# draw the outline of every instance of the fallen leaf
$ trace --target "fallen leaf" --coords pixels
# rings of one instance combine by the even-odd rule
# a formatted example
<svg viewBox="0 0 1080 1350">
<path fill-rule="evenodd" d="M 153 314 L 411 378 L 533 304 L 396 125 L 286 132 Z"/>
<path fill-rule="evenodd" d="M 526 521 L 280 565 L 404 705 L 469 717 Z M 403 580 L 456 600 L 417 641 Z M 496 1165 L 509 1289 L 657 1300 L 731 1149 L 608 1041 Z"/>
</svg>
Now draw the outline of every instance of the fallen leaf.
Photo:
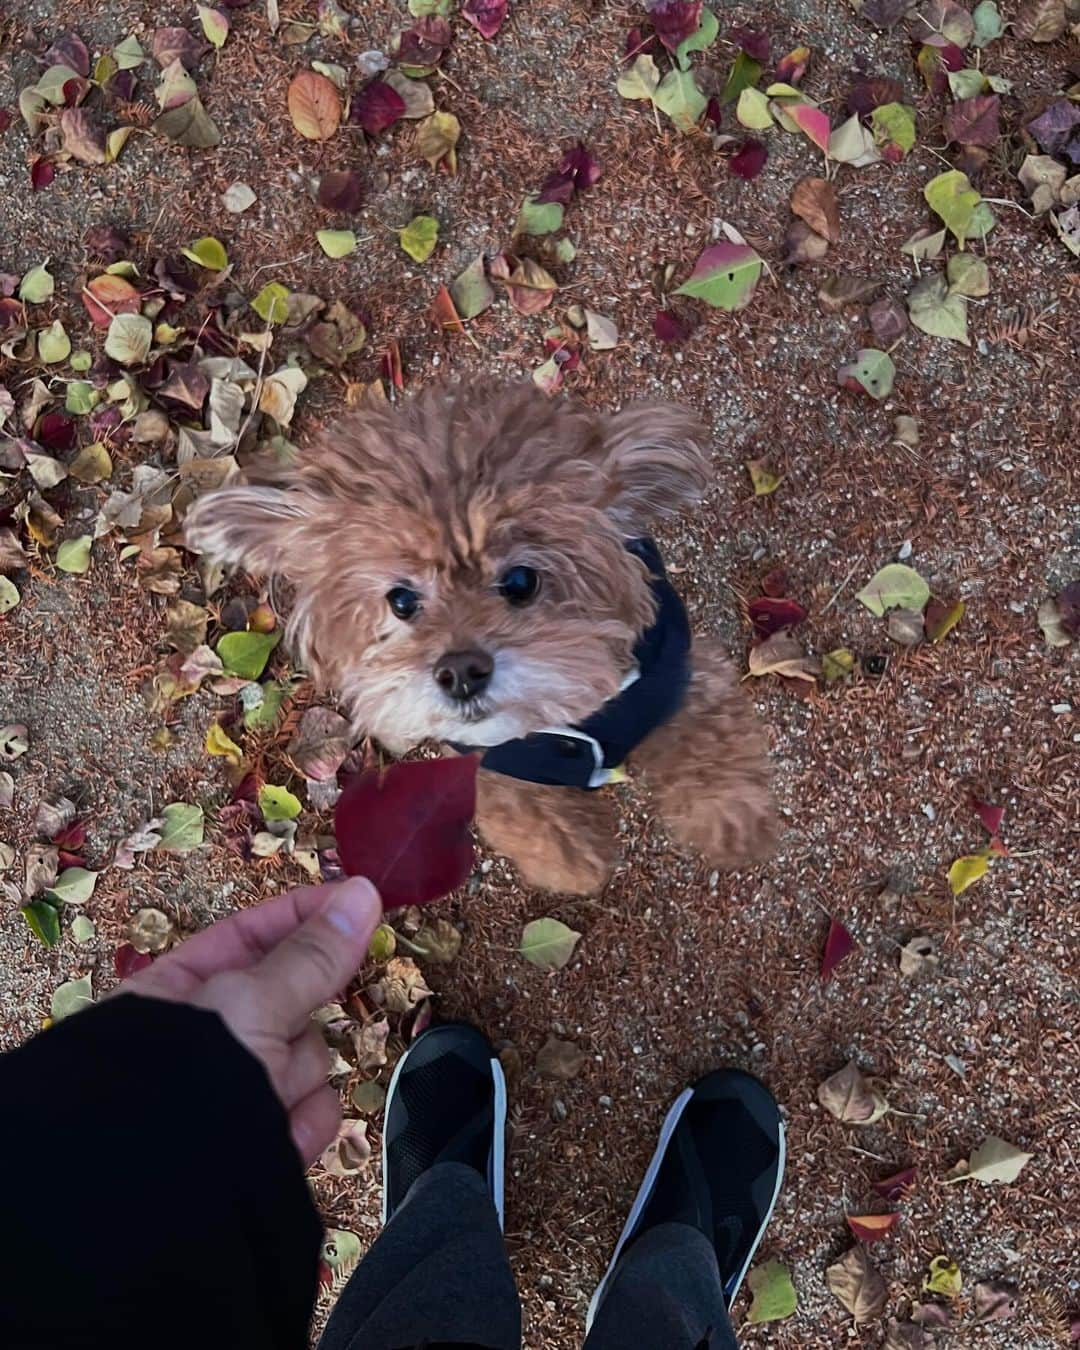
<svg viewBox="0 0 1080 1350">
<path fill-rule="evenodd" d="M 977 48 L 982 48 L 1003 35 L 1005 30 L 1005 26 L 998 9 L 995 0 L 981 0 L 972 11 L 973 31 L 973 45 Z"/>
<path fill-rule="evenodd" d="M 909 106 L 898 102 L 891 102 L 875 108 L 869 117 L 875 140 L 885 159 L 893 163 L 900 162 L 914 146 L 916 141 L 916 123 L 915 110 Z"/>
<path fill-rule="evenodd" d="M 85 574 L 89 569 L 91 557 L 92 538 L 89 534 L 63 541 L 58 548 L 56 556 L 56 565 L 61 571 L 72 574 Z"/>
<path fill-rule="evenodd" d="M 830 136 L 828 154 L 829 158 L 838 163 L 847 163 L 856 168 L 881 161 L 881 154 L 869 129 L 863 126 L 858 115 L 854 113 L 850 118 L 833 130 Z"/>
<path fill-rule="evenodd" d="M 384 1066 L 387 1062 L 386 1047 L 389 1031 L 389 1024 L 385 1017 L 380 1016 L 368 1021 L 360 1028 L 350 1034 L 357 1058 L 357 1067 L 362 1071 L 369 1071 Z"/>
<path fill-rule="evenodd" d="M 153 907 L 145 907 L 138 910 L 129 922 L 127 932 L 128 940 L 137 952 L 141 954 L 162 952 L 168 946 L 174 931 L 173 920 L 161 910 Z"/>
<path fill-rule="evenodd" d="M 887 609 L 900 608 L 922 611 L 930 597 L 929 586 L 919 574 L 905 564 L 893 563 L 880 569 L 855 598 L 878 617 L 883 617 Z"/>
<path fill-rule="evenodd" d="M 406 227 L 399 232 L 399 241 L 403 250 L 418 263 L 425 262 L 433 253 L 438 239 L 439 223 L 433 216 L 419 215 L 412 219 Z"/>
<path fill-rule="evenodd" d="M 204 236 L 181 248 L 182 255 L 207 270 L 214 271 L 223 271 L 228 265 L 228 257 L 225 249 L 220 240 L 212 236 Z"/>
<path fill-rule="evenodd" d="M 617 83 L 617 90 L 621 97 L 628 100 L 651 100 L 660 82 L 660 74 L 652 55 L 642 54 L 637 56 L 629 70 L 623 72 L 619 77 Z"/>
<path fill-rule="evenodd" d="M 1019 1288 L 1015 1283 L 999 1279 L 978 1282 L 973 1290 L 974 1308 L 977 1322 L 982 1323 L 1004 1320 L 1013 1316 L 1017 1309 L 1019 1301 Z"/>
<path fill-rule="evenodd" d="M 339 259 L 348 255 L 356 250 L 358 243 L 355 233 L 351 230 L 331 229 L 318 229 L 316 233 L 316 238 L 322 250 L 328 258 Z"/>
<path fill-rule="evenodd" d="M 433 994 L 426 984 L 419 968 L 411 958 L 394 957 L 387 963 L 386 972 L 370 989 L 372 1001 L 389 1012 L 400 1014 L 408 1013 Z"/>
<path fill-rule="evenodd" d="M 0 576 L 0 616 L 9 613 L 20 601 L 20 593 L 15 585 L 6 576 Z"/>
<path fill-rule="evenodd" d="M 369 1114 L 373 1114 L 384 1108 L 386 1097 L 386 1091 L 381 1085 L 374 1081 L 369 1080 L 355 1085 L 350 1095 L 350 1100 L 355 1108 Z"/>
<path fill-rule="evenodd" d="M 739 94 L 736 106 L 736 120 L 743 126 L 751 130 L 766 130 L 774 126 L 774 119 L 769 108 L 769 101 L 764 93 L 752 86 L 748 86 Z"/>
<path fill-rule="evenodd" d="M 811 49 L 803 45 L 794 49 L 779 60 L 775 69 L 776 80 L 793 85 L 797 85 L 806 71 L 811 55 Z"/>
<path fill-rule="evenodd" d="M 249 185 L 241 181 L 234 181 L 226 189 L 222 196 L 222 203 L 231 214 L 241 214 L 256 203 L 256 195 Z"/>
<path fill-rule="evenodd" d="M 807 610 L 796 601 L 788 597 L 761 596 L 748 603 L 747 615 L 756 632 L 763 637 L 768 637 L 784 629 L 799 625 L 807 619 Z"/>
<path fill-rule="evenodd" d="M 95 442 L 81 448 L 68 466 L 69 475 L 78 481 L 88 484 L 95 484 L 106 480 L 112 475 L 113 467 L 111 458 L 103 442 Z"/>
<path fill-rule="evenodd" d="M 916 1168 L 906 1168 L 872 1184 L 875 1190 L 884 1200 L 892 1202 L 903 1198 L 911 1188 L 916 1178 Z"/>
<path fill-rule="evenodd" d="M 554 278 L 539 264 L 529 258 L 518 259 L 512 255 L 501 253 L 492 260 L 490 270 L 492 279 L 505 285 L 511 305 L 520 313 L 528 316 L 539 312 L 550 305 L 558 288 Z"/>
<path fill-rule="evenodd" d="M 446 18 L 436 15 L 429 15 L 419 19 L 412 27 L 399 35 L 397 54 L 398 60 L 403 67 L 424 68 L 433 67 L 438 64 L 452 40 L 452 29 Z"/>
<path fill-rule="evenodd" d="M 206 753 L 213 756 L 226 758 L 232 765 L 239 766 L 243 761 L 243 751 L 232 739 L 219 723 L 215 722 L 209 726 L 206 735 L 204 745 Z"/>
<path fill-rule="evenodd" d="M 268 634 L 244 631 L 225 634 L 218 642 L 216 651 L 226 671 L 254 681 L 262 675 L 270 655 L 281 640 L 280 630 Z"/>
<path fill-rule="evenodd" d="M 990 1134 L 971 1155 L 966 1170 L 960 1175 L 948 1177 L 947 1183 L 968 1180 L 976 1180 L 985 1184 L 1014 1182 L 1033 1155 L 1023 1151 L 999 1137 Z"/>
<path fill-rule="evenodd" d="M 581 934 L 571 929 L 560 921 L 549 916 L 528 922 L 524 928 L 519 948 L 520 953 L 528 962 L 545 970 L 562 969 L 570 960 Z"/>
<path fill-rule="evenodd" d="M 757 61 L 744 50 L 739 49 L 720 96 L 720 103 L 725 104 L 738 100 L 745 89 L 755 86 L 760 78 L 763 70 L 763 63 Z"/>
<path fill-rule="evenodd" d="M 699 257 L 690 276 L 674 293 L 700 299 L 712 307 L 732 311 L 743 308 L 751 299 L 762 270 L 762 260 L 749 245 L 726 241 L 707 247 Z"/>
<path fill-rule="evenodd" d="M 196 93 L 180 105 L 169 108 L 161 113 L 151 126 L 154 132 L 165 136 L 179 145 L 195 148 L 210 148 L 219 144 L 221 139 L 220 132 L 206 111 L 199 97 Z"/>
<path fill-rule="evenodd" d="M 576 1044 L 550 1036 L 537 1054 L 536 1068 L 541 1077 L 565 1081 L 570 1081 L 576 1077 L 587 1060 L 587 1054 Z"/>
<path fill-rule="evenodd" d="M 908 296 L 909 315 L 913 326 L 933 336 L 949 338 L 970 347 L 967 325 L 967 303 L 964 295 L 951 292 L 946 278 L 936 272 L 925 276 L 917 283 Z"/>
<path fill-rule="evenodd" d="M 945 117 L 943 125 L 947 141 L 990 148 L 997 143 L 1001 135 L 999 126 L 1000 100 L 998 94 L 989 94 L 962 99 L 955 102 Z"/>
<path fill-rule="evenodd" d="M 141 365 L 148 357 L 153 339 L 153 330 L 149 319 L 138 313 L 120 313 L 110 321 L 108 333 L 104 344 L 106 354 L 124 366 Z"/>
<path fill-rule="evenodd" d="M 1060 98 L 1048 106 L 1043 113 L 1026 124 L 1026 129 L 1036 140 L 1042 150 L 1048 155 L 1061 159 L 1066 158 L 1066 147 L 1074 142 L 1077 128 L 1080 124 L 1080 109 L 1068 99 Z"/>
<path fill-rule="evenodd" d="M 508 0 L 464 0 L 461 10 L 462 17 L 476 29 L 486 40 L 490 40 L 496 36 L 505 20 L 508 8 Z"/>
<path fill-rule="evenodd" d="M 59 461 L 51 456 L 38 453 L 28 449 L 24 453 L 25 465 L 37 486 L 44 491 L 56 486 L 67 477 L 66 467 Z"/>
<path fill-rule="evenodd" d="M 877 401 L 883 400 L 891 393 L 895 374 L 895 365 L 888 354 L 876 349 L 861 349 L 853 362 L 840 367 L 838 371 L 838 383 L 843 388 L 854 391 L 862 390 Z"/>
<path fill-rule="evenodd" d="M 912 7 L 915 0 L 866 0 L 859 12 L 871 24 L 880 29 L 892 28 Z"/>
<path fill-rule="evenodd" d="M 60 941 L 61 931 L 58 911 L 54 906 L 43 900 L 32 900 L 21 907 L 20 912 L 34 935 L 46 948 L 52 948 Z"/>
<path fill-rule="evenodd" d="M 962 1287 L 962 1275 L 958 1264 L 946 1255 L 942 1254 L 935 1257 L 929 1262 L 929 1274 L 923 1279 L 922 1286 L 923 1291 L 939 1294 L 951 1298 L 959 1297 Z"/>
<path fill-rule="evenodd" d="M 585 313 L 587 334 L 590 347 L 593 351 L 601 351 L 612 350 L 617 346 L 619 339 L 618 329 L 613 320 L 586 308 Z"/>
<path fill-rule="evenodd" d="M 851 1315 L 857 1324 L 873 1321 L 881 1315 L 887 1302 L 887 1286 L 862 1247 L 853 1247 L 836 1263 L 827 1268 L 826 1281 L 829 1289 Z"/>
<path fill-rule="evenodd" d="M 930 1327 L 936 1330 L 946 1330 L 951 1328 L 953 1324 L 952 1312 L 949 1306 L 937 1302 L 923 1303 L 912 1310 L 912 1320 L 922 1327 Z"/>
<path fill-rule="evenodd" d="M 851 674 L 855 667 L 856 661 L 854 654 L 847 648 L 839 648 L 825 654 L 822 658 L 822 672 L 827 683 L 833 683 L 846 677 Z"/>
<path fill-rule="evenodd" d="M 933 643 L 938 643 L 954 628 L 963 616 L 966 608 L 965 602 L 961 600 L 948 605 L 931 597 L 927 605 L 924 618 L 926 636 Z"/>
<path fill-rule="evenodd" d="M 837 312 L 845 307 L 865 304 L 872 300 L 881 289 L 882 282 L 874 278 L 867 278 L 846 274 L 830 274 L 818 289 L 818 298 L 826 312 Z"/>
<path fill-rule="evenodd" d="M 1070 645 L 1072 639 L 1064 625 L 1059 607 L 1055 599 L 1049 598 L 1040 603 L 1037 613 L 1037 621 L 1042 631 L 1047 645 L 1051 647 L 1060 647 Z"/>
<path fill-rule="evenodd" d="M 820 968 L 820 979 L 827 981 L 836 967 L 855 947 L 855 941 L 844 925 L 834 918 L 831 917 Z"/>
<path fill-rule="evenodd" d="M 319 206 L 327 210 L 345 213 L 353 213 L 360 209 L 363 199 L 363 185 L 361 177 L 355 170 L 334 170 L 323 174 L 319 181 L 317 196 Z"/>
<path fill-rule="evenodd" d="M 1066 10 L 1064 0 L 1030 0 L 1019 11 L 1013 23 L 1013 29 L 1016 36 L 1023 40 L 1038 43 L 1052 43 L 1064 33 L 1067 22 Z"/>
<path fill-rule="evenodd" d="M 25 273 L 20 282 L 17 293 L 19 299 L 29 303 L 42 303 L 54 294 L 55 281 L 48 269 L 48 258 L 46 261 L 31 268 Z"/>
<path fill-rule="evenodd" d="M 828 156 L 831 133 L 831 126 L 828 116 L 820 109 L 808 103 L 786 107 L 784 111 L 791 120 L 812 142 Z"/>
<path fill-rule="evenodd" d="M 868 118 L 875 109 L 884 105 L 901 102 L 903 95 L 903 87 L 900 82 L 890 77 L 872 75 L 857 80 L 846 97 L 846 107 L 849 113 Z"/>
<path fill-rule="evenodd" d="M 195 804 L 173 802 L 164 807 L 161 814 L 159 846 L 164 850 L 180 853 L 187 853 L 202 845 L 204 836 L 204 814 L 202 808 Z"/>
<path fill-rule="evenodd" d="M 854 1216 L 846 1215 L 846 1222 L 856 1238 L 867 1244 L 873 1244 L 888 1236 L 900 1218 L 899 1213 Z"/>
<path fill-rule="evenodd" d="M 750 477 L 755 496 L 764 496 L 769 495 L 777 489 L 781 481 L 781 477 L 768 468 L 765 459 L 754 459 L 746 462 L 746 467 Z"/>
<path fill-rule="evenodd" d="M 444 164 L 450 174 L 457 173 L 456 147 L 460 137 L 460 122 L 452 113 L 438 111 L 418 124 L 414 143 L 417 151 L 434 169 Z"/>
<path fill-rule="evenodd" d="M 966 239 L 975 232 L 976 219 L 975 211 L 981 200 L 979 193 L 973 189 L 966 175 L 956 170 L 949 170 L 936 176 L 925 185 L 923 195 L 929 206 L 944 222 L 962 247 Z"/>
<path fill-rule="evenodd" d="M 220 10 L 199 2 L 196 7 L 202 28 L 206 37 L 214 47 L 220 49 L 224 44 L 230 29 L 228 17 Z"/>
<path fill-rule="evenodd" d="M 940 959 L 935 950 L 933 939 L 926 935 L 916 935 L 900 948 L 899 967 L 901 974 L 907 977 L 924 977 L 935 973 L 940 964 Z"/>
<path fill-rule="evenodd" d="M 484 257 L 482 253 L 447 287 L 455 308 L 461 320 L 469 320 L 483 312 L 494 302 L 495 292 L 485 274 Z"/>
<path fill-rule="evenodd" d="M 654 334 L 660 341 L 668 344 L 685 341 L 689 336 L 691 330 L 681 317 L 669 309 L 655 312 L 653 323 Z"/>
<path fill-rule="evenodd" d="M 790 207 L 793 214 L 802 218 L 818 233 L 833 243 L 839 242 L 840 236 L 839 210 L 833 185 L 822 178 L 808 177 L 797 183 L 791 194 Z"/>
<path fill-rule="evenodd" d="M 73 939 L 78 945 L 83 945 L 93 940 L 96 935 L 96 925 L 85 915 L 80 913 L 75 916 L 72 922 L 70 931 Z"/>
<path fill-rule="evenodd" d="M 748 655 L 748 675 L 757 677 L 773 674 L 814 683 L 819 672 L 819 666 L 815 659 L 804 652 L 798 640 L 792 636 L 789 630 L 785 629 L 765 639 L 751 648 Z"/>
<path fill-rule="evenodd" d="M 29 749 L 28 727 L 24 724 L 10 723 L 0 726 L 0 761 L 10 762 L 18 758 Z"/>
<path fill-rule="evenodd" d="M 691 71 L 674 69 L 664 76 L 652 96 L 655 106 L 667 115 L 678 129 L 686 134 L 693 131 L 706 109 L 706 101 Z"/>
<path fill-rule="evenodd" d="M 751 1325 L 783 1319 L 792 1315 L 797 1309 L 797 1295 L 789 1272 L 783 1264 L 776 1260 L 769 1260 L 751 1270 L 746 1279 L 753 1298 L 746 1319 Z"/>
<path fill-rule="evenodd" d="M 371 1146 L 366 1136 L 367 1121 L 345 1119 L 339 1122 L 337 1136 L 320 1157 L 320 1164 L 329 1175 L 340 1177 L 349 1177 L 358 1174 L 368 1165 L 372 1152 Z"/>
<path fill-rule="evenodd" d="M 961 856 L 950 865 L 947 876 L 953 896 L 960 895 L 989 871 L 989 860 L 985 853 L 978 854 Z"/>
<path fill-rule="evenodd" d="M 462 933 L 451 923 L 442 917 L 431 920 L 427 920 L 409 942 L 415 953 L 423 959 L 442 964 L 450 963 L 458 957 L 462 942 Z"/>
<path fill-rule="evenodd" d="M 907 313 L 900 302 L 890 297 L 881 297 L 873 302 L 868 309 L 867 316 L 875 338 L 882 346 L 890 347 L 901 338 L 908 328 L 909 324 Z"/>
<path fill-rule="evenodd" d="M 897 608 L 890 611 L 886 625 L 888 636 L 900 645 L 910 647 L 922 642 L 924 635 L 924 621 L 922 612 L 906 608 Z"/>
<path fill-rule="evenodd" d="M 920 1326 L 912 1322 L 900 1322 L 894 1318 L 890 1318 L 883 1350 L 934 1350 L 935 1344 L 934 1338 Z"/>
<path fill-rule="evenodd" d="M 1006 807 L 992 804 L 973 798 L 971 802 L 972 807 L 989 834 L 994 837 L 999 834 Z"/>
<path fill-rule="evenodd" d="M 295 736 L 287 747 L 287 754 L 307 779 L 321 782 L 333 779 L 347 756 L 353 739 L 346 718 L 328 708 L 313 707 L 305 710 L 300 719 Z"/>
<path fill-rule="evenodd" d="M 406 105 L 401 93 L 384 80 L 375 79 L 352 97 L 350 107 L 350 121 L 359 124 L 369 135 L 376 136 L 386 130 L 405 115 Z"/>
<path fill-rule="evenodd" d="M 341 118 L 341 104 L 338 92 L 329 79 L 313 70 L 306 70 L 297 74 L 290 83 L 287 93 L 287 104 L 290 117 L 296 130 L 306 139 L 317 141 L 326 140 L 338 130 Z"/>
<path fill-rule="evenodd" d="M 763 142 L 747 136 L 741 143 L 736 151 L 727 161 L 727 166 L 730 173 L 746 181 L 750 181 L 759 175 L 767 161 L 767 149 Z"/>
<path fill-rule="evenodd" d="M 93 997 L 90 973 L 82 977 L 67 982 L 59 986 L 53 993 L 50 1010 L 53 1021 L 59 1021 L 93 1004 Z"/>
<path fill-rule="evenodd" d="M 872 1124 L 887 1112 L 888 1108 L 880 1094 L 875 1092 L 853 1060 L 820 1084 L 817 1090 L 817 1100 L 835 1118 L 845 1124 Z"/>
<path fill-rule="evenodd" d="M 703 8 L 702 0 L 652 0 L 648 7 L 648 17 L 659 39 L 672 53 L 700 28 Z"/>
</svg>

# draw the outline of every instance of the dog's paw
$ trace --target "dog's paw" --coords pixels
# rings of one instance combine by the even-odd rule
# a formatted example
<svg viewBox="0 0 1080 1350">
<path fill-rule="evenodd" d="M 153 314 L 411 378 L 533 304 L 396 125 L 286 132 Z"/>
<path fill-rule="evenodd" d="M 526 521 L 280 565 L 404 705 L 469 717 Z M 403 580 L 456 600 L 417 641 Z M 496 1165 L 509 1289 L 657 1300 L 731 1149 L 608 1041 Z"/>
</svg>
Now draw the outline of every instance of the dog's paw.
<svg viewBox="0 0 1080 1350">
<path fill-rule="evenodd" d="M 606 885 L 614 865 L 614 857 L 583 851 L 573 856 L 549 846 L 523 856 L 520 852 L 511 859 L 525 884 L 532 888 L 565 894 L 588 896 L 599 894 Z"/>
<path fill-rule="evenodd" d="M 733 870 L 755 865 L 768 859 L 775 850 L 778 826 L 775 810 L 768 788 L 758 783 L 750 783 L 740 791 L 729 784 L 723 796 L 700 795 L 680 802 L 677 809 L 667 809 L 663 813 L 669 835 L 676 845 L 699 854 L 714 867 L 724 870 Z"/>
</svg>

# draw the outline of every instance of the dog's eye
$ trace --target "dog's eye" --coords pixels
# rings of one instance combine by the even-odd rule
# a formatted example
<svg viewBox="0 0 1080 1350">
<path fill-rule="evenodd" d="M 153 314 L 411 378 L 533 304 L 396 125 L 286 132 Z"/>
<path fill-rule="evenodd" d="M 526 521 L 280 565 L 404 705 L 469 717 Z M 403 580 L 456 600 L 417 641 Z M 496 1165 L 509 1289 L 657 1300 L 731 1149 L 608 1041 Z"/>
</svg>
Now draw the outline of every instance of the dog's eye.
<svg viewBox="0 0 1080 1350">
<path fill-rule="evenodd" d="M 389 606 L 396 617 L 405 621 L 412 620 L 421 608 L 421 598 L 416 592 L 406 586 L 396 586 L 386 593 L 386 599 Z"/>
<path fill-rule="evenodd" d="M 520 606 L 527 604 L 535 598 L 540 589 L 541 579 L 538 571 L 526 566 L 518 565 L 510 568 L 504 573 L 498 584 L 499 591 L 511 605 Z"/>
</svg>

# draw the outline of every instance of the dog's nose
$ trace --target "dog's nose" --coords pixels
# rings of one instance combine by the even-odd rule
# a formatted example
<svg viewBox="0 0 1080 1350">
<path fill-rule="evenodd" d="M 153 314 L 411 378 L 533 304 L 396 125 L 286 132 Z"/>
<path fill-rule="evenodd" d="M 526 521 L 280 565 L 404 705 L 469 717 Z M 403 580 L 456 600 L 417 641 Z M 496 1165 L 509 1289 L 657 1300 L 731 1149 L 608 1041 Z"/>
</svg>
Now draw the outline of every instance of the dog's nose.
<svg viewBox="0 0 1080 1350">
<path fill-rule="evenodd" d="M 462 651 L 445 653 L 434 667 L 434 680 L 448 696 L 456 700 L 465 701 L 480 694 L 490 681 L 494 668 L 493 658 L 486 652 L 475 648 Z"/>
</svg>

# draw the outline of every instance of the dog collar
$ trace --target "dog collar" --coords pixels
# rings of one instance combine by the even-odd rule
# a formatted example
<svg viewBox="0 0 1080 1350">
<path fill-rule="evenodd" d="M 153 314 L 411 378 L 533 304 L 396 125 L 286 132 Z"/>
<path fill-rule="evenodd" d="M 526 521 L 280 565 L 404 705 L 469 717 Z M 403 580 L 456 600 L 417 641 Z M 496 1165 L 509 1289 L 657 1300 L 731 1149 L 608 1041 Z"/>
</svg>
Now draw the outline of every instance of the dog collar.
<svg viewBox="0 0 1080 1350">
<path fill-rule="evenodd" d="M 623 777 L 620 767 L 627 757 L 654 729 L 670 720 L 683 704 L 689 681 L 690 624 L 682 601 L 669 582 L 659 552 L 650 538 L 628 540 L 625 547 L 648 566 L 656 611 L 654 622 L 636 642 L 633 652 L 635 667 L 615 696 L 582 722 L 566 728 L 548 728 L 486 748 L 455 744 L 453 748 L 463 753 L 481 750 L 481 768 L 540 785 L 595 789 Z"/>
</svg>

